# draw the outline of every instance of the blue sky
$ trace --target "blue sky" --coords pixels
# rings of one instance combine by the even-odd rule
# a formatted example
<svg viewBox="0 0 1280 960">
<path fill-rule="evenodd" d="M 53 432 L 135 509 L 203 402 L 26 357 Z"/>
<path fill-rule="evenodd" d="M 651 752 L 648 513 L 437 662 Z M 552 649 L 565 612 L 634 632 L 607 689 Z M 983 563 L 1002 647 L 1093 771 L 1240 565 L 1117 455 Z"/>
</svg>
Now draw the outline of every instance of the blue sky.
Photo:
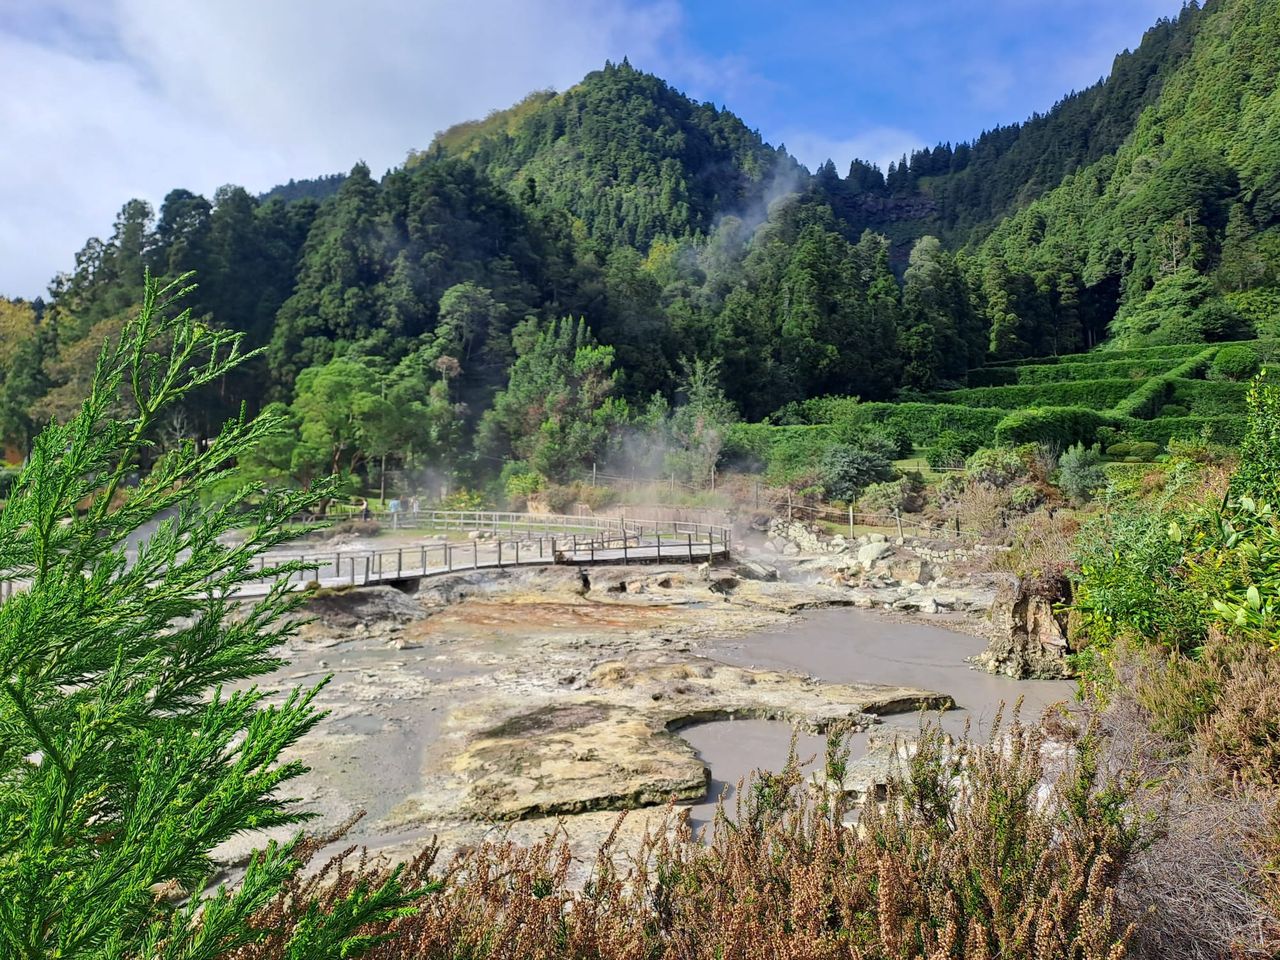
<svg viewBox="0 0 1280 960">
<path fill-rule="evenodd" d="M 563 89 L 605 61 L 625 56 L 694 96 L 727 106 L 811 167 L 831 156 L 842 170 L 855 155 L 883 164 L 915 146 L 971 138 L 984 129 L 1023 118 L 1107 73 L 1116 52 L 1135 45 L 1156 18 L 1177 15 L 1181 0 L 917 0 L 909 4 L 857 2 L 766 3 L 761 0 L 431 0 L 183 0 L 0 0 L 0 123 L 10 147 L 0 155 L 0 294 L 36 296 L 57 271 L 72 269 L 75 253 L 89 236 L 108 236 L 115 213 L 130 196 L 158 202 L 178 185 L 207 194 L 228 181 L 259 191 L 286 179 L 342 170 L 363 158 L 378 172 L 401 162 L 409 149 L 427 145 L 436 130 L 508 105 L 532 89 Z"/>
</svg>

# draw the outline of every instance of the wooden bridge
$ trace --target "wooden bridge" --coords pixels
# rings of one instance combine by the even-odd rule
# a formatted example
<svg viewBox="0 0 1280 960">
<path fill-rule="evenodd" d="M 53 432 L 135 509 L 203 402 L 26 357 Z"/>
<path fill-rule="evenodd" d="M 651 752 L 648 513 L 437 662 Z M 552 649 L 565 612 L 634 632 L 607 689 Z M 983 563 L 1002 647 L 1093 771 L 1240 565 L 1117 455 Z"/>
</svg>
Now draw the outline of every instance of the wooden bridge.
<svg viewBox="0 0 1280 960">
<path fill-rule="evenodd" d="M 464 571 L 559 564 L 576 565 L 643 563 L 710 563 L 730 556 L 731 530 L 724 526 L 678 521 L 641 521 L 618 518 L 469 511 L 428 510 L 371 515 L 392 530 L 417 530 L 444 540 L 378 549 L 321 552 L 307 550 L 304 544 L 258 558 L 263 571 L 287 562 L 299 568 L 288 577 L 291 589 L 353 587 L 381 584 L 409 585 L 420 579 Z M 278 578 L 264 574 L 262 582 L 243 585 L 235 594 L 244 599 L 265 595 Z M 28 586 L 21 579 L 0 580 L 0 603 Z M 466 539 L 449 540 L 449 533 L 467 533 Z"/>
<path fill-rule="evenodd" d="M 294 589 L 318 586 L 328 588 L 391 584 L 406 586 L 424 578 L 472 570 L 549 565 L 587 565 L 645 563 L 703 563 L 729 558 L 731 550 L 731 530 L 724 526 L 678 521 L 641 521 L 617 518 L 471 511 L 423 511 L 374 514 L 382 525 L 397 530 L 417 530 L 446 539 L 380 549 L 310 552 L 303 546 L 259 558 L 264 569 L 287 561 L 300 566 L 289 578 Z M 264 594 L 274 581 L 264 578 L 263 583 L 244 586 L 236 595 L 247 598 Z M 468 533 L 467 539 L 448 539 L 450 533 Z"/>
</svg>

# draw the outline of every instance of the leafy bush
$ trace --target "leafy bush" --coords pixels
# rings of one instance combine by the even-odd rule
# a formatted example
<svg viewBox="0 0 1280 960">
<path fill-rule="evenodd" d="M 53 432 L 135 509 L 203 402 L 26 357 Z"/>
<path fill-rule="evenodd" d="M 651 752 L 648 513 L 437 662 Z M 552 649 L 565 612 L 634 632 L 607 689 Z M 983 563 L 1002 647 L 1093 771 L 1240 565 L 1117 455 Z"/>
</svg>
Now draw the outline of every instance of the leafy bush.
<svg viewBox="0 0 1280 960">
<path fill-rule="evenodd" d="M 986 447 L 978 449 L 965 460 L 965 473 L 970 480 L 990 487 L 1003 488 L 1008 486 L 1018 479 L 1026 476 L 1028 472 L 1027 464 L 1017 451 L 1001 447 Z"/>
<path fill-rule="evenodd" d="M 1024 484 L 1016 487 L 1010 491 L 1009 502 L 1010 508 L 1020 513 L 1029 513 L 1043 502 L 1044 496 L 1040 489 L 1030 484 Z"/>
<path fill-rule="evenodd" d="M 964 431 L 948 430 L 939 435 L 934 444 L 926 451 L 926 462 L 934 469 L 959 469 L 963 467 L 967 458 L 982 445 L 982 437 L 976 433 Z"/>
<path fill-rule="evenodd" d="M 970 370 L 967 375 L 967 383 L 969 387 L 1003 386 L 1017 384 L 1021 379 L 1021 369 L 1009 366 L 992 366 Z"/>
<path fill-rule="evenodd" d="M 821 460 L 820 471 L 822 485 L 829 498 L 850 502 L 855 501 L 867 487 L 875 483 L 885 482 L 894 479 L 896 472 L 890 461 L 881 454 L 843 444 L 837 444 L 828 449 Z"/>
<path fill-rule="evenodd" d="M 919 473 L 908 473 L 898 479 L 869 485 L 858 500 L 858 507 L 861 512 L 879 514 L 897 511 L 904 513 L 920 512 L 924 505 L 924 485 Z"/>
<path fill-rule="evenodd" d="M 522 460 L 504 464 L 500 478 L 502 489 L 510 507 L 514 509 L 528 502 L 529 497 L 541 490 L 545 483 L 545 479 Z"/>
<path fill-rule="evenodd" d="M 1026 443 L 1042 443 L 1061 449 L 1075 443 L 1092 443 L 1099 428 L 1112 423 L 1114 418 L 1091 409 L 1076 407 L 1046 407 L 1015 411 L 1003 418 L 995 429 L 995 441 L 998 446 L 1016 446 Z"/>
<path fill-rule="evenodd" d="M 875 452 L 890 460 L 900 459 L 909 456 L 913 451 L 913 446 L 909 437 L 905 432 L 893 427 L 882 425 L 865 426 L 844 421 L 832 425 L 831 432 L 836 442 L 866 450 Z"/>
<path fill-rule="evenodd" d="M 1118 416 L 1140 418 L 1149 417 L 1168 401 L 1176 380 L 1196 377 L 1206 369 L 1220 348 L 1216 347 L 1202 348 L 1198 352 L 1164 374 L 1147 380 L 1113 408 L 1112 413 Z"/>
<path fill-rule="evenodd" d="M 1246 433 L 1241 442 L 1241 455 L 1240 464 L 1231 482 L 1231 492 L 1238 497 L 1248 497 L 1274 505 L 1280 505 L 1280 412 L 1280 390 L 1268 380 L 1268 371 L 1263 371 L 1251 384 L 1246 399 L 1248 412 Z"/>
<path fill-rule="evenodd" d="M 483 509 L 485 505 L 485 498 L 481 492 L 463 487 L 459 487 L 442 499 L 441 504 L 442 509 L 456 511 L 474 511 Z"/>
<path fill-rule="evenodd" d="M 1157 416 L 1161 418 L 1176 418 L 1185 417 L 1190 414 L 1190 410 L 1186 407 L 1176 404 L 1168 403 L 1160 407 Z"/>
<path fill-rule="evenodd" d="M 1106 477 L 1101 465 L 1101 455 L 1097 446 L 1086 447 L 1078 443 L 1065 450 L 1059 461 L 1058 485 L 1072 501 L 1079 503 L 1086 502 L 1096 490 L 1105 485 Z"/>
<path fill-rule="evenodd" d="M 835 442 L 833 428 L 825 424 L 780 426 L 761 424 L 734 423 L 727 428 L 722 452 L 726 460 L 748 468 L 763 469 L 771 483 L 786 483 L 815 474 L 825 452 Z"/>
<path fill-rule="evenodd" d="M 1214 379 L 1241 382 L 1251 379 L 1260 370 L 1261 362 L 1256 350 L 1244 345 L 1229 345 L 1219 350 L 1210 367 L 1210 376 Z"/>
</svg>

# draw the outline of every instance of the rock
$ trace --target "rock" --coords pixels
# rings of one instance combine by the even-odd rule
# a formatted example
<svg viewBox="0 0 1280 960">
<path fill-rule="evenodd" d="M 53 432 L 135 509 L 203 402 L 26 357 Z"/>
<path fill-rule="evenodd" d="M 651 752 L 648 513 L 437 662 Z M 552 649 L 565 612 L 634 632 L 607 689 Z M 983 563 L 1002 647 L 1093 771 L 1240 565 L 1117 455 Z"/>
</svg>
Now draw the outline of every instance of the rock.
<svg viewBox="0 0 1280 960">
<path fill-rule="evenodd" d="M 932 571 L 927 562 L 917 557 L 893 557 L 889 563 L 889 569 L 894 578 L 905 581 L 925 582 L 932 578 Z"/>
<path fill-rule="evenodd" d="M 1071 651 L 1066 630 L 1065 617 L 1055 613 L 1054 605 L 1070 599 L 1070 585 L 1062 578 L 1045 583 L 1020 581 L 1001 585 L 991 608 L 992 625 L 988 648 L 974 660 L 989 672 L 1003 674 L 1014 678 L 1063 679 L 1073 676 L 1066 657 Z"/>
<path fill-rule="evenodd" d="M 933 597 L 926 597 L 920 601 L 919 612 L 923 614 L 937 614 L 939 611 L 939 606 Z"/>
<path fill-rule="evenodd" d="M 734 568 L 735 574 L 745 579 L 771 582 L 779 580 L 777 568 L 754 561 L 743 561 Z"/>
<path fill-rule="evenodd" d="M 306 607 L 325 625 L 353 629 L 358 633 L 365 634 L 371 625 L 387 623 L 400 624 L 422 619 L 427 615 L 420 602 L 389 586 L 373 586 L 356 590 L 319 591 L 313 594 Z"/>
<path fill-rule="evenodd" d="M 794 556 L 800 553 L 800 548 L 793 543 L 788 542 L 784 546 L 781 553 L 785 556 Z"/>
<path fill-rule="evenodd" d="M 467 533 L 468 539 L 473 541 L 482 539 L 482 532 L 474 530 Z"/>
<path fill-rule="evenodd" d="M 886 535 L 878 533 L 873 533 L 868 535 L 868 543 L 877 543 L 884 544 L 888 542 L 888 538 Z"/>
<path fill-rule="evenodd" d="M 857 556 L 858 563 L 865 569 L 871 569 L 877 561 L 890 552 L 890 548 L 883 540 L 870 542 L 858 549 Z"/>
</svg>

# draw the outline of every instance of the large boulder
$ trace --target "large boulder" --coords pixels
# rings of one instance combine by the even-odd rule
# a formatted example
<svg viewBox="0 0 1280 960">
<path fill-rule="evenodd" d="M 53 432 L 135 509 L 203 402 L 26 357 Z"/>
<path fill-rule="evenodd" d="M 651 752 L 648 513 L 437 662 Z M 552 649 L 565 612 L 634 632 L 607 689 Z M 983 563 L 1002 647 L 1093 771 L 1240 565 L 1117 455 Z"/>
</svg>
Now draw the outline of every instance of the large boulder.
<svg viewBox="0 0 1280 960">
<path fill-rule="evenodd" d="M 865 569 L 869 570 L 882 558 L 891 552 L 891 547 L 885 542 L 871 542 L 859 548 L 857 554 L 858 563 Z"/>
<path fill-rule="evenodd" d="M 1065 679 L 1074 676 L 1067 659 L 1071 651 L 1065 615 L 1054 608 L 1070 600 L 1070 586 L 1064 577 L 1044 581 L 1018 581 L 1002 584 L 991 607 L 991 632 L 987 648 L 975 661 L 989 672 L 1002 674 L 1018 679 Z"/>
</svg>

